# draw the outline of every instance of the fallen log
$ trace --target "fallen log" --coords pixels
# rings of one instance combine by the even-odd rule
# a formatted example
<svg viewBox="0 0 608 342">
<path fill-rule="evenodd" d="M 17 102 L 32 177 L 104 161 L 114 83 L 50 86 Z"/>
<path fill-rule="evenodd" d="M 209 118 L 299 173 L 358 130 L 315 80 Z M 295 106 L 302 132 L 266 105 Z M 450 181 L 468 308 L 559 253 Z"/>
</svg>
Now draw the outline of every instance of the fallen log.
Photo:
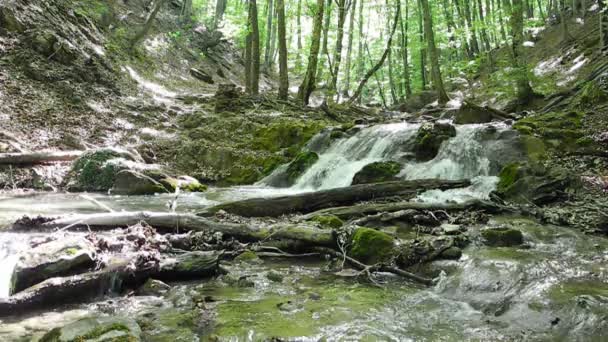
<svg viewBox="0 0 608 342">
<path fill-rule="evenodd" d="M 53 162 L 70 161 L 74 160 L 81 156 L 84 152 L 82 151 L 57 151 L 53 152 L 42 152 L 20 153 L 0 153 L 0 165 L 27 165 L 51 163 Z"/>
<path fill-rule="evenodd" d="M 40 217 L 32 219 L 22 219 L 13 224 L 12 229 L 17 230 L 40 229 L 53 229 L 74 230 L 82 228 L 96 230 L 105 230 L 132 226 L 141 222 L 145 222 L 158 230 L 171 232 L 180 231 L 197 231 L 213 233 L 219 232 L 245 241 L 276 240 L 284 239 L 297 241 L 316 246 L 335 246 L 335 240 L 331 231 L 306 226 L 284 225 L 278 225 L 267 227 L 256 227 L 243 224 L 225 223 L 218 222 L 191 214 L 148 212 L 114 212 L 110 213 L 103 213 L 80 215 L 75 215 L 54 219 Z"/>
<path fill-rule="evenodd" d="M 308 213 L 322 209 L 353 204 L 359 202 L 392 197 L 400 197 L 406 199 L 410 199 L 416 196 L 419 192 L 434 189 L 442 190 L 466 187 L 472 184 L 467 180 L 460 180 L 456 181 L 431 179 L 427 180 L 401 181 L 355 185 L 347 187 L 286 196 L 267 198 L 257 198 L 222 204 L 206 209 L 196 215 L 203 216 L 211 216 L 220 211 L 225 211 L 229 213 L 247 217 L 276 217 L 288 214 L 303 213 Z"/>
<path fill-rule="evenodd" d="M 219 252 L 191 252 L 161 260 L 160 264 L 146 263 L 142 265 L 134 266 L 131 260 L 121 260 L 115 261 L 103 270 L 85 273 L 69 277 L 61 277 L 51 278 L 17 293 L 6 299 L 0 299 L 0 317 L 24 313 L 95 299 L 112 292 L 120 292 L 126 289 L 136 287 L 142 284 L 149 278 L 177 279 L 182 278 L 200 278 L 213 275 L 219 270 Z"/>
<path fill-rule="evenodd" d="M 334 215 L 344 220 L 368 216 L 386 212 L 387 213 L 410 209 L 417 210 L 427 210 L 436 211 L 440 210 L 447 211 L 461 211 L 474 209 L 481 210 L 491 213 L 497 213 L 511 210 L 507 207 L 498 205 L 489 201 L 476 200 L 472 200 L 462 203 L 435 203 L 413 202 L 408 201 L 395 203 L 377 203 L 363 204 L 352 206 L 337 207 L 324 209 L 307 214 L 302 218 L 309 219 L 319 215 Z"/>
</svg>

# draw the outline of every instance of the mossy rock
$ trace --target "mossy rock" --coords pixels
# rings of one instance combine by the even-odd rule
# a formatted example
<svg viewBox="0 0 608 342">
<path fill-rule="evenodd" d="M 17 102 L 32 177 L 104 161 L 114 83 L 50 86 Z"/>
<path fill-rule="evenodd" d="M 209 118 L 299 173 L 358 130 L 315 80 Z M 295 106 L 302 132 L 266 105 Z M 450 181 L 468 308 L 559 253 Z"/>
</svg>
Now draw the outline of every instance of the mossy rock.
<svg viewBox="0 0 608 342">
<path fill-rule="evenodd" d="M 519 172 L 521 165 L 520 163 L 512 163 L 503 167 L 499 175 L 499 181 L 497 185 L 497 190 L 501 193 L 506 193 L 509 189 L 520 177 Z"/>
<path fill-rule="evenodd" d="M 261 260 L 257 255 L 255 252 L 248 250 L 238 255 L 234 260 L 238 262 L 253 263 L 259 263 Z"/>
<path fill-rule="evenodd" d="M 539 115 L 529 116 L 516 122 L 513 127 L 525 136 L 534 136 L 541 140 L 544 146 L 551 146 L 562 149 L 571 149 L 576 147 L 576 141 L 584 135 L 582 129 L 582 121 L 584 114 L 578 111 L 568 111 L 564 112 L 552 112 Z M 528 145 L 533 142 L 525 140 L 523 142 Z M 539 143 L 536 140 L 534 143 Z"/>
<path fill-rule="evenodd" d="M 4 7 L 0 7 L 0 27 L 3 28 L 9 32 L 15 32 L 19 33 L 24 31 L 25 27 L 15 16 L 11 8 Z"/>
<path fill-rule="evenodd" d="M 79 157 L 73 164 L 71 169 L 66 178 L 67 188 L 71 191 L 80 191 L 103 192 L 107 191 L 113 186 L 116 176 L 119 172 L 128 168 L 127 163 L 135 161 L 133 157 L 129 152 L 116 149 L 107 148 L 88 152 Z"/>
<path fill-rule="evenodd" d="M 523 244 L 523 235 L 521 231 L 516 229 L 510 228 L 489 228 L 481 231 L 481 235 L 484 239 L 484 243 L 489 246 L 498 247 L 508 247 L 515 246 Z"/>
<path fill-rule="evenodd" d="M 443 142 L 451 138 L 456 136 L 456 130 L 454 126 L 446 123 L 425 123 L 420 128 L 415 138 L 414 152 L 417 160 L 420 161 L 427 161 L 436 157 Z"/>
<path fill-rule="evenodd" d="M 287 181 L 289 185 L 293 185 L 301 175 L 302 175 L 313 165 L 318 161 L 319 157 L 317 153 L 308 151 L 300 153 L 288 166 L 286 172 Z"/>
<path fill-rule="evenodd" d="M 374 183 L 390 181 L 395 180 L 395 176 L 401 171 L 402 167 L 400 163 L 392 161 L 385 162 L 375 162 L 367 165 L 357 172 L 353 178 L 352 185 Z"/>
<path fill-rule="evenodd" d="M 571 187 L 574 182 L 574 179 L 567 170 L 558 168 L 548 169 L 541 165 L 537 164 L 530 164 L 512 163 L 504 166 L 499 175 L 499 180 L 496 191 L 499 196 L 505 200 L 517 203 L 528 204 L 531 202 L 538 205 L 546 204 L 560 200 L 566 195 L 567 189 Z"/>
<path fill-rule="evenodd" d="M 100 317 L 98 318 L 85 318 L 59 328 L 56 328 L 50 331 L 41 338 L 39 342 L 85 342 L 102 341 L 125 342 L 133 342 L 140 341 L 141 330 L 138 324 L 134 321 L 128 318 L 112 317 Z"/>
<path fill-rule="evenodd" d="M 159 182 L 170 192 L 175 192 L 179 186 L 180 191 L 185 192 L 193 193 L 200 192 L 204 192 L 208 190 L 207 186 L 202 184 L 196 179 L 192 177 L 186 176 L 181 176 L 177 178 L 169 177 L 164 178 Z"/>
<path fill-rule="evenodd" d="M 341 227 L 345 224 L 344 223 L 341 219 L 334 215 L 317 215 L 312 218 L 311 221 L 316 222 L 322 227 L 325 228 L 336 229 Z"/>
<path fill-rule="evenodd" d="M 578 94 L 573 103 L 577 108 L 585 109 L 604 103 L 608 101 L 608 92 L 603 89 L 598 85 L 597 81 L 589 81 L 583 88 L 579 94 Z"/>
<path fill-rule="evenodd" d="M 122 170 L 117 173 L 111 190 L 112 194 L 123 195 L 151 195 L 161 193 L 167 193 L 168 191 L 161 183 L 156 181 L 152 178 L 145 175 L 139 172 L 131 170 Z"/>
<path fill-rule="evenodd" d="M 321 131 L 326 126 L 318 122 L 310 122 L 291 120 L 281 120 L 256 131 L 254 134 L 253 148 L 271 152 L 276 152 L 282 149 L 295 147 L 298 150 L 315 135 Z"/>
<path fill-rule="evenodd" d="M 395 242 L 394 238 L 383 232 L 369 228 L 361 227 L 356 230 L 352 237 L 351 246 L 349 253 L 350 256 L 360 261 L 368 264 L 372 264 L 389 261 L 394 254 Z"/>
</svg>

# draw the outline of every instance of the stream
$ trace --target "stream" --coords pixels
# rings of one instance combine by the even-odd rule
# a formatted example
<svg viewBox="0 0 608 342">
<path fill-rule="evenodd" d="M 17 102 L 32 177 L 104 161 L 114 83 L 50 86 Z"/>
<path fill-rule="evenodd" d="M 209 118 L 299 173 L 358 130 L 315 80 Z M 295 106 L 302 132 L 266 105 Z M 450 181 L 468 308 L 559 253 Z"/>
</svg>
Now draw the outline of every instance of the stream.
<svg viewBox="0 0 608 342">
<path fill-rule="evenodd" d="M 231 274 L 214 279 L 172 283 L 172 288 L 164 296 L 109 296 L 91 303 L 65 306 L 51 311 L 10 317 L 0 322 L 0 341 L 35 341 L 50 329 L 89 316 L 117 315 L 136 318 L 144 332 L 145 341 L 262 341 L 277 337 L 297 341 L 574 341 L 603 341 L 608 334 L 608 240 L 563 227 L 544 225 L 525 217 L 494 216 L 487 224 L 467 228 L 472 241 L 459 260 L 441 260 L 418 266 L 417 273 L 441 277 L 437 285 L 427 289 L 388 274 L 380 274 L 381 287 L 354 279 L 352 274 L 329 272 L 326 261 L 316 259 L 255 261 L 226 264 Z M 420 194 L 415 200 L 428 202 L 463 201 L 473 198 L 486 198 L 495 187 L 499 168 L 516 154 L 512 130 L 505 126 L 477 125 L 457 126 L 457 136 L 443 143 L 436 159 L 421 163 L 413 162 L 407 152 L 419 125 L 400 123 L 368 127 L 351 136 L 326 144 L 317 144 L 322 135 L 312 140 L 308 148 L 320 154 L 320 159 L 289 188 L 274 188 L 268 185 L 281 169 L 256 185 L 230 188 L 212 188 L 206 194 L 180 194 L 177 211 L 193 212 L 214 204 L 254 197 L 273 196 L 346 186 L 363 166 L 376 161 L 394 160 L 405 164 L 400 177 L 407 179 L 435 178 L 454 179 L 471 178 L 474 184 L 468 188 L 444 191 L 430 191 Z M 8 295 L 11 273 L 19 254 L 27 249 L 30 241 L 48 233 L 8 233 L 1 230 L 23 215 L 54 215 L 101 212 L 100 206 L 76 194 L 55 193 L 20 197 L 0 197 L 0 299 Z M 166 211 L 173 195 L 143 196 L 117 196 L 87 194 L 115 210 L 139 210 Z M 517 247 L 488 247 L 481 243 L 478 230 L 489 226 L 507 226 L 523 231 L 525 244 Z M 212 317 L 198 317 L 197 304 L 202 297 Z M 245 277 L 250 281 L 246 285 L 232 280 Z"/>
</svg>

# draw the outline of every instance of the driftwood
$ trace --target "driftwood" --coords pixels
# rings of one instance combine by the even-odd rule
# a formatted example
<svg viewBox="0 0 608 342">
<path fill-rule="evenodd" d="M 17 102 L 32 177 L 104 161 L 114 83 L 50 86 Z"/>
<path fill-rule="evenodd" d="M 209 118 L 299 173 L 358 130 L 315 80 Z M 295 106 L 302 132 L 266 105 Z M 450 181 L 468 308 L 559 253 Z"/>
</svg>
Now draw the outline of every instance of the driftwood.
<svg viewBox="0 0 608 342">
<path fill-rule="evenodd" d="M 102 270 L 68 277 L 60 277 L 48 279 L 36 285 L 26 289 L 6 299 L 0 299 L 0 317 L 12 315 L 94 299 L 109 293 L 121 291 L 141 285 L 148 278 L 170 279 L 183 278 L 200 278 L 215 274 L 218 270 L 219 254 L 214 252 L 191 252 L 176 257 L 161 260 L 160 264 L 149 263 L 136 267 L 128 260 L 121 260 Z"/>
<path fill-rule="evenodd" d="M 288 225 L 280 225 L 262 228 L 249 226 L 244 224 L 222 223 L 205 218 L 190 214 L 146 212 L 115 212 L 111 213 L 105 213 L 81 215 L 74 215 L 56 219 L 38 218 L 31 220 L 20 220 L 13 225 L 13 230 L 42 229 L 70 229 L 89 228 L 94 230 L 99 229 L 113 229 L 119 227 L 127 227 L 144 222 L 161 231 L 196 231 L 213 233 L 218 232 L 247 241 L 256 241 L 272 239 L 277 240 L 285 239 L 298 241 L 307 244 L 317 246 L 334 246 L 335 242 L 332 232 L 312 227 Z"/>
<path fill-rule="evenodd" d="M 322 209 L 353 204 L 359 202 L 392 197 L 400 197 L 406 199 L 410 199 L 416 196 L 418 192 L 434 189 L 442 190 L 465 187 L 470 185 L 470 181 L 466 180 L 455 181 L 430 179 L 429 180 L 402 181 L 356 185 L 347 187 L 293 195 L 269 198 L 257 198 L 222 204 L 209 208 L 197 214 L 201 216 L 211 216 L 220 211 L 225 211 L 229 213 L 247 217 L 276 217 L 288 214 L 303 213 L 308 213 Z"/>
<path fill-rule="evenodd" d="M 0 165 L 24 165 L 41 164 L 64 161 L 71 161 L 76 159 L 82 155 L 84 151 L 57 151 L 53 152 L 42 152 L 20 153 L 0 153 Z"/>
<path fill-rule="evenodd" d="M 417 210 L 426 210 L 437 211 L 441 210 L 448 211 L 460 211 L 472 209 L 481 210 L 491 213 L 498 213 L 504 211 L 509 211 L 509 208 L 488 201 L 476 200 L 473 200 L 462 203 L 435 203 L 413 202 L 403 202 L 382 204 L 374 203 L 340 207 L 329 208 L 310 213 L 304 216 L 305 219 L 309 219 L 315 216 L 322 215 L 334 215 L 342 219 L 350 219 L 368 216 L 386 212 L 387 213 L 410 209 Z"/>
</svg>

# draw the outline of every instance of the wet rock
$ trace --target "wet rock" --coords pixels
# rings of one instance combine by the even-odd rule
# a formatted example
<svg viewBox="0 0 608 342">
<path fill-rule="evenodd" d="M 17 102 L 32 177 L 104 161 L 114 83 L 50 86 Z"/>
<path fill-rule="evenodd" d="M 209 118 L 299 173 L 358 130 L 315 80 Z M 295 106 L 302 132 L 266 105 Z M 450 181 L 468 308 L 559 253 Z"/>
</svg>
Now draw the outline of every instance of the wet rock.
<svg viewBox="0 0 608 342">
<path fill-rule="evenodd" d="M 195 78 L 209 84 L 213 84 L 215 83 L 212 76 L 211 76 L 205 72 L 199 69 L 193 68 L 190 69 L 190 74 Z"/>
<path fill-rule="evenodd" d="M 31 286 L 50 278 L 74 274 L 94 265 L 95 255 L 95 248 L 92 243 L 82 237 L 70 237 L 56 240 L 38 245 L 25 253 L 19 260 L 13 272 L 12 279 L 13 288 L 11 292 L 14 293 L 21 291 Z"/>
<path fill-rule="evenodd" d="M 207 191 L 208 187 L 202 184 L 196 179 L 192 177 L 188 176 L 180 176 L 177 178 L 167 177 L 160 180 L 160 184 L 161 182 L 169 192 L 175 192 L 177 188 L 184 192 L 203 192 Z"/>
<path fill-rule="evenodd" d="M 439 257 L 444 259 L 459 260 L 462 255 L 462 250 L 458 247 L 453 246 L 453 247 L 448 248 L 441 253 Z"/>
<path fill-rule="evenodd" d="M 293 185 L 301 175 L 302 175 L 313 165 L 318 161 L 319 157 L 315 152 L 302 152 L 291 162 L 287 168 L 286 172 L 287 182 L 288 185 Z"/>
<path fill-rule="evenodd" d="M 238 262 L 252 263 L 253 264 L 257 263 L 261 263 L 262 261 L 257 255 L 255 252 L 251 251 L 245 251 L 236 257 L 234 260 Z"/>
<path fill-rule="evenodd" d="M 505 166 L 501 171 L 499 175 L 500 180 L 498 184 L 496 193 L 504 200 L 527 204 L 531 202 L 537 205 L 542 205 L 558 201 L 567 197 L 567 191 L 575 182 L 574 178 L 567 170 L 558 168 L 548 169 L 540 165 L 516 163 L 512 163 Z"/>
<path fill-rule="evenodd" d="M 344 223 L 341 219 L 334 215 L 318 215 L 311 218 L 311 221 L 316 222 L 323 228 L 336 229 L 341 227 L 345 224 Z"/>
<path fill-rule="evenodd" d="M 242 288 L 251 288 L 255 287 L 255 285 L 254 281 L 253 281 L 246 276 L 243 276 L 239 278 L 236 283 L 236 286 Z"/>
<path fill-rule="evenodd" d="M 454 126 L 447 123 L 425 123 L 420 128 L 416 136 L 414 146 L 414 151 L 417 161 L 427 161 L 436 157 L 443 142 L 451 138 L 456 136 L 456 130 Z"/>
<path fill-rule="evenodd" d="M 368 228 L 361 227 L 356 230 L 352 238 L 350 251 L 349 255 L 358 260 L 364 263 L 373 264 L 386 261 L 393 255 L 395 241 L 393 237 L 383 232 Z"/>
<path fill-rule="evenodd" d="M 481 235 L 484 239 L 484 243 L 489 246 L 500 247 L 506 247 L 515 246 L 523 244 L 523 236 L 522 232 L 516 229 L 505 227 L 501 227 L 499 228 L 488 228 L 481 231 Z"/>
<path fill-rule="evenodd" d="M 147 176 L 139 172 L 131 170 L 122 170 L 117 173 L 112 187 L 110 191 L 112 194 L 123 195 L 150 195 L 158 193 L 164 193 L 168 192 L 162 184 Z"/>
<path fill-rule="evenodd" d="M 137 292 L 138 295 L 147 296 L 161 296 L 168 292 L 172 287 L 161 281 L 153 279 L 148 279 L 146 282 Z"/>
<path fill-rule="evenodd" d="M 411 113 L 419 111 L 429 104 L 430 104 L 438 100 L 438 95 L 436 91 L 422 91 L 409 97 L 405 102 L 399 105 L 398 109 L 402 112 L 407 112 Z"/>
<path fill-rule="evenodd" d="M 487 123 L 492 121 L 493 115 L 491 111 L 482 107 L 478 106 L 472 106 L 465 101 L 460 108 L 455 111 L 454 116 L 454 124 L 466 124 Z"/>
<path fill-rule="evenodd" d="M 82 319 L 70 324 L 51 330 L 40 339 L 40 342 L 83 342 L 116 341 L 141 341 L 141 329 L 137 323 L 132 319 L 119 317 L 96 317 Z"/>
<path fill-rule="evenodd" d="M 385 162 L 377 162 L 366 165 L 363 169 L 355 174 L 352 181 L 352 185 L 374 183 L 390 181 L 396 180 L 396 175 L 401 171 L 402 167 L 398 162 L 390 161 Z"/>
<path fill-rule="evenodd" d="M 460 225 L 453 224 L 449 224 L 445 223 L 447 224 L 442 224 L 440 227 L 443 232 L 447 235 L 456 235 L 461 233 L 465 231 L 466 229 Z"/>
<path fill-rule="evenodd" d="M 266 275 L 267 279 L 268 279 L 274 282 L 278 282 L 278 283 L 282 282 L 284 278 L 282 274 L 277 271 L 271 270 Z"/>
</svg>

